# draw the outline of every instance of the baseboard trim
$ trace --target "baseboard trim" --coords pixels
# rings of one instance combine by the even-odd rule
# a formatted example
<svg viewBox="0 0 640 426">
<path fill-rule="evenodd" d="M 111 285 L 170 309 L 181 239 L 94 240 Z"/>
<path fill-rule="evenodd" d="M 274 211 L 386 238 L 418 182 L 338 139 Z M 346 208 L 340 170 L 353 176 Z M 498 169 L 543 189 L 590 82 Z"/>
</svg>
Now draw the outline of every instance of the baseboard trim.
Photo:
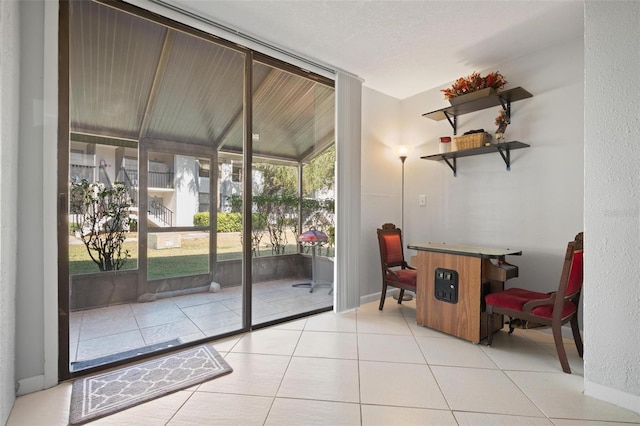
<svg viewBox="0 0 640 426">
<path fill-rule="evenodd" d="M 18 385 L 16 393 L 17 397 L 38 391 L 45 390 L 45 375 L 39 375 L 37 376 L 30 377 L 18 381 Z"/>
<path fill-rule="evenodd" d="M 640 414 L 640 395 L 635 395 L 616 389 L 596 383 L 590 381 L 585 378 L 584 383 L 584 394 L 598 399 L 604 401 Z"/>
<path fill-rule="evenodd" d="M 374 293 L 366 295 L 360 297 L 360 305 L 372 302 L 379 301 L 381 296 L 381 292 L 376 292 L 378 293 Z M 387 293 L 387 297 L 397 295 L 399 294 L 399 289 L 393 288 L 395 289 L 388 289 Z"/>
</svg>

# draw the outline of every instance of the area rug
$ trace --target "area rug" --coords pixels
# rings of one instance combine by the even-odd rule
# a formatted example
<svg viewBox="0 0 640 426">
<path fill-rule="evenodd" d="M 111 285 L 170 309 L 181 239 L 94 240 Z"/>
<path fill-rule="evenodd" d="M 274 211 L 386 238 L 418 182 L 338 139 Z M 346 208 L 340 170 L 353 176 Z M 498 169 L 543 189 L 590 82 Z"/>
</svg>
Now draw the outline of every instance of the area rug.
<svg viewBox="0 0 640 426">
<path fill-rule="evenodd" d="M 232 372 L 232 369 L 220 355 L 209 345 L 201 345 L 151 360 L 75 380 L 72 387 L 70 414 L 70 425 L 78 425 L 91 421 L 192 386 Z"/>
</svg>

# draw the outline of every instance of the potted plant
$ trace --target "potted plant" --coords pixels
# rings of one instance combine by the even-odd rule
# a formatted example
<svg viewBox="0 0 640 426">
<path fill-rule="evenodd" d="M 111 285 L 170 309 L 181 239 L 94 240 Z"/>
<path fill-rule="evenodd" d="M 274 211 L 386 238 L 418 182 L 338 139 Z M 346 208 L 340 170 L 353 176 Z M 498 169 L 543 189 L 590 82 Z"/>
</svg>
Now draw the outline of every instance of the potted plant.
<svg viewBox="0 0 640 426">
<path fill-rule="evenodd" d="M 461 77 L 455 81 L 451 87 L 440 91 L 444 93 L 445 99 L 448 99 L 452 105 L 455 105 L 475 99 L 488 96 L 500 90 L 507 82 L 502 74 L 497 71 L 490 73 L 483 77 L 479 73 L 475 72 L 466 77 Z M 469 96 L 470 93 L 474 95 Z"/>
</svg>

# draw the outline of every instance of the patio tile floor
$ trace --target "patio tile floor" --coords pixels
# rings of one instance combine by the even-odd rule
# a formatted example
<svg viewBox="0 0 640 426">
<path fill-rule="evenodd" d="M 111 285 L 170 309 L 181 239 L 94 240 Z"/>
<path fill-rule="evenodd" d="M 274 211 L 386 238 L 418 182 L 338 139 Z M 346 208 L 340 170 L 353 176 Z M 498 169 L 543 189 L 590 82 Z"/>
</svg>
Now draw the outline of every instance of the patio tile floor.
<svg viewBox="0 0 640 426">
<path fill-rule="evenodd" d="M 224 288 L 215 293 L 199 293 L 160 299 L 153 302 L 124 304 L 74 312 L 70 313 L 70 363 L 82 362 L 177 339 L 184 343 L 240 329 L 242 325 L 242 307 L 241 286 L 228 288 Z M 291 287 L 301 280 L 276 280 L 253 285 L 252 300 L 253 304 L 252 319 L 254 325 L 332 306 L 333 296 L 327 287 L 317 287 L 312 294 L 307 287 Z"/>
</svg>

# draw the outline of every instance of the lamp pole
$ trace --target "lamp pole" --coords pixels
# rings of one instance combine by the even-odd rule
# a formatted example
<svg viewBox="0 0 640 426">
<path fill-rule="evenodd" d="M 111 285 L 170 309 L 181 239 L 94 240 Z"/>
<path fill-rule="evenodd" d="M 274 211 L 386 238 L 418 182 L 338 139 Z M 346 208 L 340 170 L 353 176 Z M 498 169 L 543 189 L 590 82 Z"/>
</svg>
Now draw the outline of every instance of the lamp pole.
<svg viewBox="0 0 640 426">
<path fill-rule="evenodd" d="M 407 157 L 406 153 L 406 148 L 404 148 L 403 151 L 399 157 L 401 161 L 402 165 L 401 190 L 401 230 L 404 230 L 404 184 L 405 170 L 404 172 L 405 161 Z M 405 293 L 403 297 L 403 301 L 409 301 L 413 299 L 412 295 Z M 398 300 L 398 295 L 393 295 L 394 299 Z"/>
<path fill-rule="evenodd" d="M 402 175 L 401 196 L 401 229 L 404 230 L 404 179 L 405 175 L 404 168 L 405 161 L 407 157 L 406 155 L 402 155 L 401 154 L 400 159 L 402 163 Z"/>
</svg>

